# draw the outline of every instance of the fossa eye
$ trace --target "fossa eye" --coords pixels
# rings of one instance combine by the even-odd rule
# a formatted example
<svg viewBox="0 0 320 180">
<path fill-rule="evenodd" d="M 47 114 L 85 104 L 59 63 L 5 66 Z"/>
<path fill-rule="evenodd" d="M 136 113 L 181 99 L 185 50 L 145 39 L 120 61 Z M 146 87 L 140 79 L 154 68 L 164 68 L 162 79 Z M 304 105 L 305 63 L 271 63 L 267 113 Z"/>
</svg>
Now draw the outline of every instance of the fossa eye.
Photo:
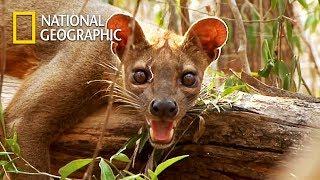
<svg viewBox="0 0 320 180">
<path fill-rule="evenodd" d="M 196 80 L 196 75 L 194 73 L 190 72 L 186 73 L 183 75 L 183 76 L 181 81 L 184 86 L 188 87 L 192 87 L 196 84 L 197 78 Z"/>
<path fill-rule="evenodd" d="M 148 79 L 148 73 L 144 70 L 137 70 L 133 72 L 133 79 L 135 84 L 143 84 L 147 83 Z"/>
</svg>

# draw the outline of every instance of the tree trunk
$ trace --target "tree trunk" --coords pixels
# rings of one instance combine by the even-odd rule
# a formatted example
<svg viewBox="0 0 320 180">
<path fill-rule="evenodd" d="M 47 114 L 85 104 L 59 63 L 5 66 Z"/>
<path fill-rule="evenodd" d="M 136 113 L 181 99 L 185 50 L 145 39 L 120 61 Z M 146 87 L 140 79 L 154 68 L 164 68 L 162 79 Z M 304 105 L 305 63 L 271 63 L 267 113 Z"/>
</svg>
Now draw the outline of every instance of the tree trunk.
<svg viewBox="0 0 320 180">
<path fill-rule="evenodd" d="M 206 129 L 203 135 L 197 143 L 192 142 L 194 133 L 198 126 L 197 120 L 189 127 L 191 127 L 183 136 L 169 157 L 187 154 L 191 156 L 176 164 L 163 172 L 162 176 L 166 179 L 179 179 L 183 176 L 186 179 L 262 179 L 274 171 L 276 166 L 283 163 L 284 157 L 293 145 L 298 146 L 301 140 L 308 139 L 311 131 L 320 127 L 320 103 L 312 103 L 301 100 L 267 96 L 238 93 L 239 99 L 234 103 L 232 107 L 221 112 L 209 112 L 207 116 L 204 116 Z M 52 173 L 56 173 L 59 168 L 71 161 L 80 158 L 91 158 L 98 139 L 100 126 L 105 119 L 105 108 L 102 108 L 81 122 L 65 132 L 52 144 L 51 151 L 51 155 Z M 101 152 L 101 156 L 109 158 L 131 137 L 137 133 L 140 128 L 144 123 L 144 119 L 136 115 L 129 114 L 123 110 L 118 111 L 114 110 L 110 119 L 104 140 L 105 147 Z M 4 96 L 2 100 L 6 105 L 16 90 L 19 85 L 19 80 L 6 78 L 4 84 Z M 135 172 L 143 169 L 152 148 L 148 145 L 138 156 L 135 168 Z M 178 135 L 190 124 L 191 119 L 185 119 L 178 129 Z M 124 152 L 128 155 L 131 155 L 133 150 Z M 117 165 L 124 167 L 122 163 Z"/>
</svg>

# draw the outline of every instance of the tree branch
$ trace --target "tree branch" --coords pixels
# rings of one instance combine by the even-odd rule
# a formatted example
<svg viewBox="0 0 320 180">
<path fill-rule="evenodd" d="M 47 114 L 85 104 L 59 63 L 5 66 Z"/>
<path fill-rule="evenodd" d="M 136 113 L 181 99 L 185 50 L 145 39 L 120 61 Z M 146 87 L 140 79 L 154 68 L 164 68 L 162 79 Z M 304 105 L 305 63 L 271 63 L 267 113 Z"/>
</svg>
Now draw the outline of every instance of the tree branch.
<svg viewBox="0 0 320 180">
<path fill-rule="evenodd" d="M 237 52 L 239 53 L 240 57 L 240 61 L 242 61 L 243 69 L 245 72 L 250 74 L 251 72 L 247 56 L 247 42 L 246 33 L 243 22 L 242 17 L 238 8 L 235 0 L 228 0 L 228 3 L 233 15 L 236 20 L 235 22 L 237 27 L 238 33 L 237 39 L 234 40 L 239 42 L 239 46 Z"/>
<path fill-rule="evenodd" d="M 180 0 L 180 4 L 181 18 L 181 25 L 182 35 L 184 35 L 187 31 L 190 25 L 190 20 L 189 15 L 188 8 L 183 8 L 186 7 L 187 7 L 188 0 Z"/>
<path fill-rule="evenodd" d="M 178 17 L 176 11 L 176 7 L 177 5 L 175 0 L 168 0 L 169 4 L 169 11 L 170 15 L 169 19 L 168 30 L 170 30 L 176 33 L 177 34 L 179 34 L 178 21 Z"/>
</svg>

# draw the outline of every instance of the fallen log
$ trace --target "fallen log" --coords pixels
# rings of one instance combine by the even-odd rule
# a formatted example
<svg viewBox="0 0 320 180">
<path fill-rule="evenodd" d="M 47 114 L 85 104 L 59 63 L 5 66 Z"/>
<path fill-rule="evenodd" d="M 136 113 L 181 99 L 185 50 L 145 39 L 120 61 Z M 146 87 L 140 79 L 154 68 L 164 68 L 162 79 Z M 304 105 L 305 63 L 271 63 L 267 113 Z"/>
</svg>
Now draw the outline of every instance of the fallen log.
<svg viewBox="0 0 320 180">
<path fill-rule="evenodd" d="M 189 154 L 190 157 L 170 168 L 162 175 L 167 178 L 177 179 L 182 176 L 192 179 L 205 178 L 227 178 L 262 179 L 272 172 L 273 168 L 284 158 L 291 146 L 300 144 L 300 141 L 309 137 L 309 134 L 312 129 L 319 129 L 320 125 L 320 103 L 309 103 L 301 100 L 245 94 L 240 93 L 241 98 L 229 109 L 220 113 L 211 111 L 205 119 L 206 125 L 206 130 L 204 134 L 200 139 L 198 143 L 193 143 L 192 138 L 197 127 L 196 122 L 189 131 L 187 131 L 175 148 L 171 156 L 178 155 Z M 104 114 L 105 110 L 102 109 L 71 129 L 66 131 L 52 146 L 52 164 L 54 171 L 71 160 L 83 157 L 90 157 L 95 147 L 99 133 L 99 126 L 104 119 Z M 107 133 L 104 139 L 105 147 L 101 155 L 108 158 L 118 150 L 126 141 L 130 137 L 136 134 L 144 122 L 143 119 L 136 115 L 129 115 L 124 112 L 114 112 L 109 122 Z M 181 132 L 191 122 L 186 120 L 180 127 Z"/>
<path fill-rule="evenodd" d="M 233 106 L 221 112 L 210 112 L 204 117 L 206 126 L 206 130 L 197 143 L 192 141 L 195 131 L 198 127 L 196 122 L 194 122 L 175 147 L 170 156 L 188 154 L 191 156 L 176 164 L 165 171 L 162 176 L 166 179 L 180 179 L 182 176 L 187 179 L 262 179 L 273 172 L 276 166 L 285 165 L 284 159 L 289 151 L 300 144 L 302 140 L 310 138 L 310 132 L 320 128 L 320 103 L 313 103 L 295 99 L 275 97 L 270 97 L 254 94 L 255 95 L 240 93 L 237 101 L 233 103 Z M 52 173 L 57 173 L 58 169 L 67 163 L 75 159 L 91 157 L 96 145 L 99 135 L 100 124 L 105 120 L 105 108 L 102 108 L 72 128 L 66 131 L 52 144 L 51 151 L 51 155 Z M 105 146 L 100 155 L 108 159 L 131 137 L 136 134 L 144 123 L 143 118 L 133 114 L 129 114 L 123 110 L 118 111 L 114 110 L 108 124 L 106 136 L 103 139 Z M 137 171 L 141 170 L 151 152 L 151 148 L 146 148 L 138 157 L 135 170 Z M 16 87 L 12 81 L 5 81 L 4 88 L 7 99 L 13 93 L 14 89 L 10 90 L 9 86 Z M 186 119 L 179 127 L 180 135 L 190 123 L 190 119 Z M 131 151 L 127 152 L 130 156 Z"/>
</svg>

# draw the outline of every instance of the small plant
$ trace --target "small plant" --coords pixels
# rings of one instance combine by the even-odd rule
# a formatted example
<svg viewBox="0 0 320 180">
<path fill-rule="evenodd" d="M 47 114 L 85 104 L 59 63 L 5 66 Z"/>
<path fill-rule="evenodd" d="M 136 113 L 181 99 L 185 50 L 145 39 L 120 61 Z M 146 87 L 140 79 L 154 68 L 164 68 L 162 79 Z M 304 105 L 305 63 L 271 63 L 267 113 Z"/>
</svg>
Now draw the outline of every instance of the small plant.
<svg viewBox="0 0 320 180">
<path fill-rule="evenodd" d="M 100 177 L 101 180 L 113 180 L 117 179 L 128 180 L 135 180 L 133 179 L 142 180 L 146 179 L 149 180 L 156 180 L 160 174 L 162 172 L 167 168 L 178 161 L 179 161 L 189 156 L 187 155 L 179 156 L 167 160 L 159 164 L 154 170 L 148 169 L 146 174 L 142 173 L 134 174 L 129 171 L 125 170 L 119 170 L 113 163 L 114 161 L 118 161 L 126 163 L 131 163 L 130 159 L 127 155 L 122 152 L 128 148 L 130 148 L 137 144 L 140 153 L 149 136 L 144 132 L 129 139 L 119 151 L 113 155 L 108 159 L 98 157 L 94 159 L 90 158 L 73 160 L 61 168 L 60 168 L 58 172 L 60 176 L 53 175 L 45 172 L 41 172 L 34 167 L 28 162 L 20 156 L 20 149 L 19 145 L 17 141 L 18 137 L 16 133 L 14 133 L 13 137 L 6 139 L 6 146 L 0 142 L 1 147 L 3 151 L 0 151 L 0 164 L 1 168 L 0 175 L 0 179 L 3 179 L 4 176 L 8 176 L 8 173 L 20 174 L 35 175 L 45 175 L 53 178 L 66 179 L 70 176 L 75 172 L 90 164 L 93 161 L 99 161 L 99 166 L 101 174 Z M 29 172 L 21 171 L 14 163 L 19 160 L 21 160 L 27 165 L 35 171 L 33 172 Z M 5 148 L 7 147 L 11 150 L 9 151 Z"/>
</svg>

